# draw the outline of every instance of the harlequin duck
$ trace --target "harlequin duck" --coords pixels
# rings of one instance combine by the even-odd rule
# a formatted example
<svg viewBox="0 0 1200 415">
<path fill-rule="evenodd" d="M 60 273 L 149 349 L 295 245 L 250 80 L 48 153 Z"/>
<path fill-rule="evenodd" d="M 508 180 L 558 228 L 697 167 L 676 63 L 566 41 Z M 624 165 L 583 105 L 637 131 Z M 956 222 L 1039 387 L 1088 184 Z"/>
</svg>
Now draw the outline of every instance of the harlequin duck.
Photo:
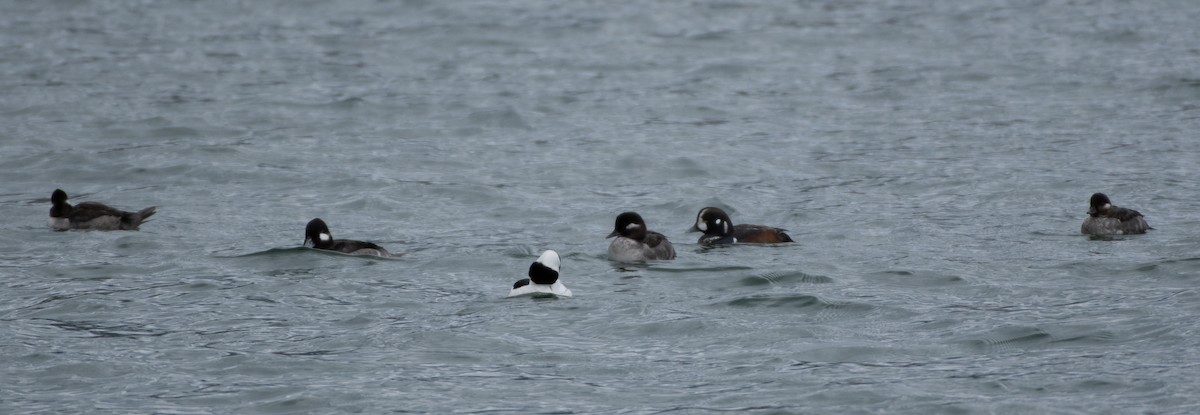
<svg viewBox="0 0 1200 415">
<path fill-rule="evenodd" d="M 74 206 L 68 203 L 68 196 L 63 190 L 57 189 L 52 192 L 51 200 L 52 204 L 49 215 L 49 226 L 56 230 L 79 229 L 102 230 L 136 230 L 142 223 L 155 214 L 156 207 L 149 207 L 136 212 L 127 212 L 96 202 L 84 202 Z"/>
<path fill-rule="evenodd" d="M 758 225 L 733 225 L 729 217 L 722 209 L 714 207 L 706 207 L 699 211 L 694 225 L 689 231 L 694 232 L 704 232 L 704 235 L 699 238 L 698 243 L 706 245 L 721 244 L 743 243 L 764 244 L 794 242 L 784 229 Z"/>
<path fill-rule="evenodd" d="M 375 243 L 353 240 L 333 239 L 329 229 L 325 222 L 319 218 L 315 218 L 307 224 L 304 244 L 307 245 L 311 240 L 313 248 L 317 249 L 333 251 L 355 255 L 372 255 L 384 257 L 390 256 L 390 252 Z"/>
<path fill-rule="evenodd" d="M 608 247 L 608 256 L 610 260 L 626 262 L 650 260 L 667 260 L 674 259 L 676 254 L 671 243 L 663 234 L 648 230 L 644 221 L 640 215 L 634 212 L 624 212 L 616 217 L 614 229 L 606 238 L 616 237 Z"/>
<path fill-rule="evenodd" d="M 526 295 L 551 295 L 565 297 L 571 297 L 573 293 L 558 280 L 560 260 L 558 254 L 552 250 L 546 250 L 530 267 L 528 273 L 529 278 L 519 280 L 514 285 L 507 297 L 512 297 Z"/>
<path fill-rule="evenodd" d="M 1140 212 L 1133 210 L 1112 205 L 1108 197 L 1102 193 L 1094 193 L 1090 199 L 1090 207 L 1088 211 L 1089 216 L 1084 221 L 1081 227 L 1082 234 L 1099 235 L 1142 234 L 1152 228 L 1147 223 Z"/>
</svg>

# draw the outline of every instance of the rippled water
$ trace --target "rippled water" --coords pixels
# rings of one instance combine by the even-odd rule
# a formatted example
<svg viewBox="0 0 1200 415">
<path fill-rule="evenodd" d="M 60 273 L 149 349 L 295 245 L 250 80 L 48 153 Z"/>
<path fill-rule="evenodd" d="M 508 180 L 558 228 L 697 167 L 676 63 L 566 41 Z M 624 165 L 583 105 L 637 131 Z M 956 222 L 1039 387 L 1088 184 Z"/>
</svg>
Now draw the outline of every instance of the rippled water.
<svg viewBox="0 0 1200 415">
<path fill-rule="evenodd" d="M 8 217 L 0 226 L 0 412 L 176 413 L 427 412 L 634 412 L 1189 413 L 1197 411 L 1200 247 L 1196 165 L 1200 162 L 1200 7 L 1188 1 L 682 2 L 462 2 L 398 1 L 158 2 L 62 0 L 0 3 L 0 204 Z M 158 215 L 138 232 L 52 232 L 45 226 L 50 192 L 59 186 L 77 201 L 103 201 L 127 209 L 158 205 Z M 798 244 L 701 249 L 685 230 L 702 206 L 724 206 L 736 222 L 788 227 Z M 610 263 L 604 255 L 613 218 L 632 209 L 675 242 L 678 260 L 636 265 Z M 1078 234 L 1090 193 L 1100 191 L 1145 214 L 1156 230 L 1142 236 L 1091 238 Z M 506 299 L 505 293 L 544 248 L 560 252 L 570 299 Z M 352 257 L 299 248 L 308 219 L 325 218 L 336 236 L 374 241 L 404 255 L 395 259 Z"/>
</svg>

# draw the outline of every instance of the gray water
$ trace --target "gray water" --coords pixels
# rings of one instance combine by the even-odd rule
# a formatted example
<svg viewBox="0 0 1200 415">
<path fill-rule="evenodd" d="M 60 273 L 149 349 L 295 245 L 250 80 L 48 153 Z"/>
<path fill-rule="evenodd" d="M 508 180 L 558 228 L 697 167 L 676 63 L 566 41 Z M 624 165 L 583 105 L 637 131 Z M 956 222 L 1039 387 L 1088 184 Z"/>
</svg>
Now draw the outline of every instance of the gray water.
<svg viewBox="0 0 1200 415">
<path fill-rule="evenodd" d="M 1200 5 L 1191 1 L 751 1 L 629 2 L 319 1 L 175 2 L 54 0 L 0 2 L 0 224 L 0 413 L 178 413 L 716 413 L 1192 413 L 1200 411 L 1200 251 L 1197 166 L 1200 161 Z M 130 210 L 157 205 L 158 215 L 136 232 L 52 232 L 45 223 L 54 188 Z M 636 210 L 675 243 L 679 259 L 641 264 L 610 263 L 605 255 L 613 218 L 624 210 Z M 787 227 L 797 244 L 702 249 L 687 229 L 704 206 L 724 207 L 736 222 Z M 1155 230 L 1145 235 L 1093 239 L 1078 233 L 1093 191 L 1144 213 Z M 562 254 L 562 279 L 576 297 L 560 299 L 504 298 L 511 286 L 545 248 Z M 328 254 L 300 247 L 306 221 L 322 217 L 338 237 L 374 241 L 403 256 L 387 259 Z"/>
</svg>

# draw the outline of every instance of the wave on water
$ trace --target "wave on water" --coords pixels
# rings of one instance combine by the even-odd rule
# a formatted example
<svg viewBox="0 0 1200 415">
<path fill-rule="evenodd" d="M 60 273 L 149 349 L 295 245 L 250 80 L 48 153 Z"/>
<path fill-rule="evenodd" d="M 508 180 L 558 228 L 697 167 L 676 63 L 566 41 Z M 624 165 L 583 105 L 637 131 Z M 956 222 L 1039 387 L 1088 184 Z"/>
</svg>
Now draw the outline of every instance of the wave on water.
<svg viewBox="0 0 1200 415">
<path fill-rule="evenodd" d="M 717 304 L 738 308 L 761 308 L 792 309 L 801 311 L 812 316 L 818 320 L 834 320 L 852 317 L 860 317 L 868 314 L 879 308 L 873 305 L 859 302 L 829 302 L 813 295 L 801 294 L 787 294 L 783 295 L 756 295 L 740 297 Z"/>
<path fill-rule="evenodd" d="M 741 285 L 746 286 L 778 285 L 799 284 L 824 284 L 836 282 L 833 278 L 817 275 L 809 274 L 799 271 L 777 271 L 775 272 L 769 272 L 757 275 L 744 277 L 740 281 Z"/>
<path fill-rule="evenodd" d="M 1136 341 L 1142 341 L 1164 335 L 1172 331 L 1169 327 L 1155 324 L 1131 327 L 1124 330 L 1113 329 L 1107 325 L 1087 325 L 1039 326 L 1010 325 L 967 336 L 957 341 L 969 349 L 985 353 L 1064 346 L 1082 347 Z"/>
</svg>

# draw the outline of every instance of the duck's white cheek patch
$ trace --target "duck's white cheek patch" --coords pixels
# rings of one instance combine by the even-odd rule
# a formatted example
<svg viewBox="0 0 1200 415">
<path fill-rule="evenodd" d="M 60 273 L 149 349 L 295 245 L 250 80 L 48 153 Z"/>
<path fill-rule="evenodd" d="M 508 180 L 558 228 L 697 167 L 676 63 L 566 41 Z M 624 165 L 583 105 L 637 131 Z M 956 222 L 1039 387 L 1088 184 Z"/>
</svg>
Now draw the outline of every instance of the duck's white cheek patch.
<svg viewBox="0 0 1200 415">
<path fill-rule="evenodd" d="M 626 225 L 625 229 L 632 229 L 639 228 L 640 226 L 640 225 L 633 223 Z"/>
<path fill-rule="evenodd" d="M 697 221 L 697 228 L 702 231 L 707 231 L 707 226 L 705 222 L 701 221 Z"/>
<path fill-rule="evenodd" d="M 331 236 L 329 234 L 325 233 L 320 233 L 319 235 L 319 239 L 323 242 L 328 242 L 331 240 Z"/>
</svg>

